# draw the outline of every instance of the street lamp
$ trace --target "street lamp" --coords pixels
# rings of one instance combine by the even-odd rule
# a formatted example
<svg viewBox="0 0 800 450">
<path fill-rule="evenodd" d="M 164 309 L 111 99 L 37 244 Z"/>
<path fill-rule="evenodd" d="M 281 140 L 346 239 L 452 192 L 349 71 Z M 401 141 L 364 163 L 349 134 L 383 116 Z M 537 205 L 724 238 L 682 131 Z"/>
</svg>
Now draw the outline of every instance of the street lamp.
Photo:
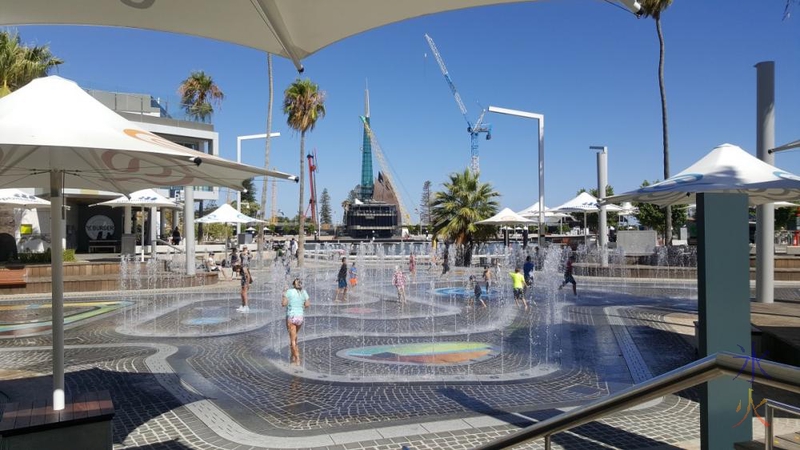
<svg viewBox="0 0 800 450">
<path fill-rule="evenodd" d="M 608 252 L 607 215 L 606 206 L 603 202 L 606 196 L 607 182 L 607 146 L 590 146 L 589 149 L 597 151 L 597 180 L 598 198 L 600 206 L 599 210 L 598 244 L 601 257 L 601 267 L 608 267 Z"/>
<path fill-rule="evenodd" d="M 493 106 L 489 106 L 488 110 L 491 112 L 538 120 L 538 173 L 539 195 L 538 233 L 538 244 L 541 248 L 543 244 L 544 204 L 544 198 L 545 194 L 544 183 L 544 115 L 535 113 L 497 107 Z"/>
<path fill-rule="evenodd" d="M 241 163 L 241 145 L 243 140 L 263 139 L 267 137 L 266 133 L 261 134 L 250 135 L 240 136 L 237 137 L 237 163 Z M 237 191 L 237 211 L 241 214 L 241 191 Z M 241 224 L 237 222 L 236 228 L 237 232 L 237 237 L 241 232 Z M 273 132 L 268 136 L 273 137 L 279 137 L 281 133 L 277 132 Z"/>
</svg>

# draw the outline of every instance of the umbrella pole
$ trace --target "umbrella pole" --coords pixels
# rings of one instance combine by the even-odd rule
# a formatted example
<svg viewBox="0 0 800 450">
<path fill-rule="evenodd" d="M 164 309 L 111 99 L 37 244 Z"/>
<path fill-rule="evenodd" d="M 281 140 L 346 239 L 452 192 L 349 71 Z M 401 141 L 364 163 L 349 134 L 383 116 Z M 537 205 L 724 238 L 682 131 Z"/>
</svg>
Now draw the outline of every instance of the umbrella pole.
<svg viewBox="0 0 800 450">
<path fill-rule="evenodd" d="M 588 237 L 587 218 L 587 214 L 588 213 L 584 212 L 584 244 L 587 249 L 588 247 Z"/>
<path fill-rule="evenodd" d="M 144 206 L 140 207 L 142 222 L 140 227 L 141 249 L 141 262 L 145 262 L 145 254 L 144 231 L 145 221 L 144 210 Z"/>
<path fill-rule="evenodd" d="M 64 288 L 63 265 L 63 201 L 64 171 L 50 171 L 51 211 L 51 258 L 52 292 L 51 302 L 52 316 L 53 377 L 53 410 L 61 410 L 65 409 L 64 343 L 63 292 Z"/>
</svg>

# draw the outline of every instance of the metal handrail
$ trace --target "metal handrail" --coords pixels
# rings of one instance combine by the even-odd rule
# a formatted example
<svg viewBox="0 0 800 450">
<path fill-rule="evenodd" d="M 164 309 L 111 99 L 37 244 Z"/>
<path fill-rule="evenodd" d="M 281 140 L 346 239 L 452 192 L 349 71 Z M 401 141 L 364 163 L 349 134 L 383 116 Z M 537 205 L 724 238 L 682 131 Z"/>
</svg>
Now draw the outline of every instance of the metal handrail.
<svg viewBox="0 0 800 450">
<path fill-rule="evenodd" d="M 777 410 L 800 416 L 800 408 L 772 400 L 767 400 L 765 408 L 765 450 L 773 450 L 774 446 L 774 426 L 772 425 L 774 421 L 774 411 Z"/>
<path fill-rule="evenodd" d="M 534 439 L 545 437 L 545 449 L 549 450 L 552 435 L 593 421 L 612 413 L 625 410 L 636 405 L 704 383 L 724 375 L 732 375 L 750 379 L 756 382 L 800 394 L 800 368 L 727 352 L 720 352 L 691 363 L 605 398 L 596 401 L 525 428 L 515 433 L 478 447 L 481 450 L 502 449 Z"/>
</svg>

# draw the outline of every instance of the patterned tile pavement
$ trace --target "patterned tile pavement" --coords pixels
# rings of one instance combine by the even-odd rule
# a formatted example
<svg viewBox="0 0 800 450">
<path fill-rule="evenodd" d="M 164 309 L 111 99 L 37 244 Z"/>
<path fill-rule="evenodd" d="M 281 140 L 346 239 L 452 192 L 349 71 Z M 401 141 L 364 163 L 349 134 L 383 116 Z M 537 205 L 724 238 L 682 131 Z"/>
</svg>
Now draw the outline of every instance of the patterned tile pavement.
<svg viewBox="0 0 800 450">
<path fill-rule="evenodd" d="M 319 300 L 306 322 L 303 339 L 304 369 L 286 366 L 285 327 L 272 287 L 266 284 L 272 273 L 255 274 L 265 285 L 253 289 L 253 317 L 247 318 L 230 311 L 239 303 L 234 285 L 157 293 L 111 293 L 94 297 L 76 296 L 71 302 L 125 300 L 136 305 L 72 324 L 66 331 L 67 390 L 73 392 L 110 389 L 117 412 L 113 424 L 115 449 L 244 449 L 293 448 L 458 449 L 471 448 L 631 385 L 635 379 L 660 374 L 693 360 L 694 348 L 664 319 L 672 313 L 695 314 L 696 304 L 687 285 L 655 287 L 594 280 L 575 298 L 569 293 L 534 292 L 537 305 L 528 312 L 513 307 L 501 285 L 489 309 L 466 310 L 461 297 L 434 295 L 432 288 L 461 286 L 464 280 L 443 282 L 421 277 L 409 287 L 409 306 L 399 307 L 390 286 L 377 284 L 353 292 L 347 304 L 333 304 L 322 286 L 314 288 Z M 556 435 L 553 448 L 676 448 L 699 437 L 699 412 L 696 393 L 688 390 Z M 345 348 L 433 339 L 444 342 L 466 338 L 502 348 L 497 356 L 467 364 L 436 367 L 369 364 L 336 357 Z M 0 402 L 50 391 L 50 334 L 33 333 L 0 340 Z M 0 323 L 35 322 L 46 299 L 27 297 L 4 301 L 0 305 L 32 305 L 27 315 L 18 308 L 0 308 Z M 184 322 L 198 316 L 204 318 L 223 317 L 224 322 L 202 321 L 200 332 Z M 545 362 L 558 362 L 554 369 L 538 373 L 531 369 Z M 159 310 L 152 303 L 165 302 L 166 295 L 181 299 Z M 150 327 L 166 332 L 151 336 L 133 331 Z M 543 448 L 541 440 L 518 448 Z M 546 317 L 561 317 L 556 327 Z M 553 294 L 556 302 L 547 304 L 546 296 Z M 542 347 L 558 348 L 551 355 Z M 787 288 L 787 296 L 798 291 Z"/>
</svg>

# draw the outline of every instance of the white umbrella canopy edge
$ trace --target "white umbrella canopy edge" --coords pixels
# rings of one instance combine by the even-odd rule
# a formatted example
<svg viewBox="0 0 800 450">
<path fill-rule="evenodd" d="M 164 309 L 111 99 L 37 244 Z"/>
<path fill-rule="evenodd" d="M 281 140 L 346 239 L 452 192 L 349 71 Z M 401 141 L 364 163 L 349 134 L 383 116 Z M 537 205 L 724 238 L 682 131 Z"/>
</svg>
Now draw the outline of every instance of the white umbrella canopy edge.
<svg viewBox="0 0 800 450">
<path fill-rule="evenodd" d="M 10 188 L 0 189 L 0 205 L 4 205 L 13 206 L 21 208 L 49 208 L 51 205 L 49 201 L 42 199 L 31 194 L 26 193 L 20 189 Z"/>
<path fill-rule="evenodd" d="M 730 144 L 723 144 L 714 148 L 709 153 L 686 169 L 668 179 L 655 184 L 610 197 L 606 201 L 620 202 L 631 201 L 655 204 L 661 206 L 696 203 L 695 193 L 743 193 L 748 195 L 748 201 L 751 207 L 778 201 L 791 201 L 800 199 L 800 177 L 764 162 L 737 146 Z"/>
<path fill-rule="evenodd" d="M 110 110 L 79 87 L 75 82 L 56 76 L 50 76 L 37 79 L 0 100 L 0 186 L 21 187 L 40 187 L 49 184 L 49 174 L 45 167 L 56 167 L 64 171 L 69 188 L 108 189 L 109 184 L 116 192 L 129 193 L 152 185 L 169 186 L 201 185 L 222 186 L 242 191 L 242 179 L 231 178 L 228 169 L 249 172 L 245 178 L 265 176 L 297 181 L 297 176 L 240 164 L 187 148 L 144 130 Z"/>
<path fill-rule="evenodd" d="M 315 1 L 303 0 L 132 0 L 74 0 L 70 2 L 54 2 L 50 0 L 0 0 L 0 25 L 92 25 L 157 30 L 209 38 L 254 48 L 291 59 L 299 71 L 303 71 L 300 60 L 327 46 L 351 36 L 385 25 L 425 15 L 480 6 L 530 2 L 535 0 L 438 0 L 434 1 L 358 0 Z M 192 20 L 186 21 L 186 11 L 192 11 Z"/>
</svg>

